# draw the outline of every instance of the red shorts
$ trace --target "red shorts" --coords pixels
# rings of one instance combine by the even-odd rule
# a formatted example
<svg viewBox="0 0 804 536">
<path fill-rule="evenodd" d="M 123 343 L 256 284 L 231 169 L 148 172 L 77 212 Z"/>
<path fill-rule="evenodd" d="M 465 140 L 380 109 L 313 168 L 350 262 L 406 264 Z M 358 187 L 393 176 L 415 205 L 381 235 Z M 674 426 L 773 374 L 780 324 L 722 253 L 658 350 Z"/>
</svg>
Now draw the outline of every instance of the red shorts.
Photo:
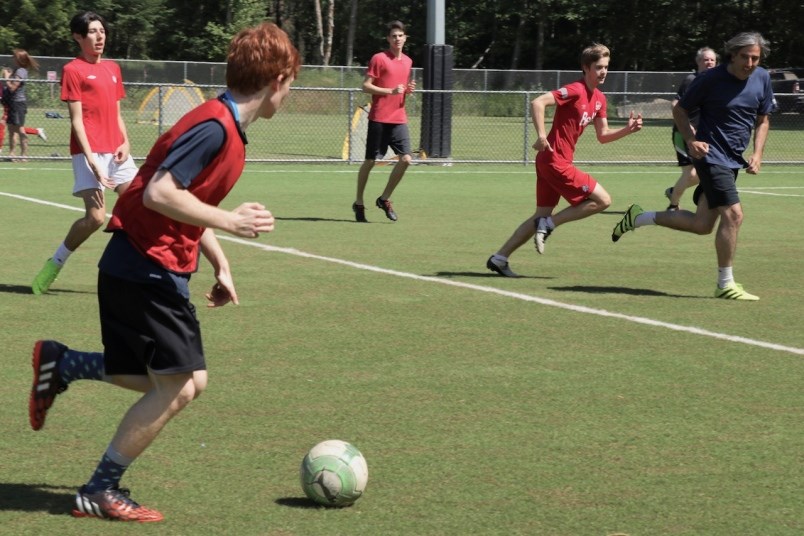
<svg viewBox="0 0 804 536">
<path fill-rule="evenodd" d="M 574 167 L 572 163 L 553 159 L 544 159 L 536 158 L 536 165 L 537 180 L 536 185 L 536 207 L 555 207 L 562 197 L 572 206 L 578 205 L 590 196 L 597 184 L 596 180 L 590 175 Z"/>
</svg>

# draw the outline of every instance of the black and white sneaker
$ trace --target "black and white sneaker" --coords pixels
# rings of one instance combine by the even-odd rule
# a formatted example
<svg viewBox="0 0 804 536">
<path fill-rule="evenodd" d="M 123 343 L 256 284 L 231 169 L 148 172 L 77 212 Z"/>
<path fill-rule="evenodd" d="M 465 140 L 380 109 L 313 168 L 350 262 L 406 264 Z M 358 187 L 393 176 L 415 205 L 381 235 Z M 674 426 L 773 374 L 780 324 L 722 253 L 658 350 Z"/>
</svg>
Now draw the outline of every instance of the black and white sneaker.
<svg viewBox="0 0 804 536">
<path fill-rule="evenodd" d="M 547 239 L 551 234 L 554 228 L 548 227 L 546 218 L 537 218 L 534 223 L 536 229 L 534 237 L 534 242 L 536 249 L 539 254 L 543 254 L 545 250 L 545 243 Z"/>
<path fill-rule="evenodd" d="M 384 200 L 379 196 L 376 201 L 376 206 L 384 211 L 387 218 L 392 221 L 397 221 L 397 215 L 394 210 L 390 199 L 386 199 Z"/>
<path fill-rule="evenodd" d="M 519 278 L 520 276 L 512 271 L 509 266 L 509 262 L 504 262 L 503 264 L 499 264 L 495 261 L 492 255 L 487 261 L 486 265 L 488 269 L 502 276 L 512 278 Z"/>
</svg>

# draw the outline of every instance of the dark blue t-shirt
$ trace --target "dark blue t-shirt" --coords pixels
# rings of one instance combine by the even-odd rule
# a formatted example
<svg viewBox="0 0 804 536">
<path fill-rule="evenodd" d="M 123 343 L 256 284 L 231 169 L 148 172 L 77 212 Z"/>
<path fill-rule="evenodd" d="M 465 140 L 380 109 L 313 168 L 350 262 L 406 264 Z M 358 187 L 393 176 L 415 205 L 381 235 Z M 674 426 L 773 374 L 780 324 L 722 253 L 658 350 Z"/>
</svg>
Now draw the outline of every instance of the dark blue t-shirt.
<svg viewBox="0 0 804 536">
<path fill-rule="evenodd" d="M 709 143 L 709 153 L 703 158 L 706 162 L 736 169 L 747 167 L 743 154 L 747 147 L 758 115 L 767 115 L 772 111 L 773 97 L 769 73 L 763 68 L 757 67 L 748 79 L 740 80 L 728 72 L 726 63 L 706 71 L 695 77 L 678 104 L 687 111 L 701 109 L 695 139 Z"/>
</svg>

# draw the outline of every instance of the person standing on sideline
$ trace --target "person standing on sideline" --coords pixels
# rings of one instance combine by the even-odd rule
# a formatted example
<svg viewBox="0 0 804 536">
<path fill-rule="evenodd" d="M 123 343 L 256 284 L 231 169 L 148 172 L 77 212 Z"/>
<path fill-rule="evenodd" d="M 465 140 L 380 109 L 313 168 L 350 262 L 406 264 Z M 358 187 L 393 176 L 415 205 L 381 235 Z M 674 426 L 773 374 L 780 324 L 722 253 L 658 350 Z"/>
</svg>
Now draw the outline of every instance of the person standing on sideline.
<svg viewBox="0 0 804 536">
<path fill-rule="evenodd" d="M 699 181 L 691 159 L 687 152 L 686 145 L 674 121 L 672 131 L 672 140 L 676 153 L 678 164 L 681 168 L 681 174 L 675 185 L 665 190 L 665 195 L 669 200 L 668 210 L 678 210 L 681 197 L 687 188 L 697 185 Z M 688 75 L 680 85 L 676 97 L 672 100 L 671 109 L 675 107 L 686 91 L 692 81 L 699 74 L 716 66 L 718 61 L 717 53 L 709 47 L 702 47 L 697 52 L 695 58 L 697 68 L 696 73 Z M 693 129 L 697 127 L 698 117 L 698 110 L 691 110 L 688 115 Z"/>
<path fill-rule="evenodd" d="M 73 223 L 66 237 L 33 280 L 32 293 L 39 295 L 47 291 L 72 253 L 104 224 L 106 218 L 104 188 L 112 189 L 122 195 L 136 174 L 137 168 L 131 155 L 128 137 L 119 102 L 126 96 L 118 63 L 102 59 L 107 35 L 107 24 L 101 16 L 91 11 L 85 11 L 74 16 L 69 24 L 72 36 L 81 48 L 79 56 L 64 66 L 61 82 L 61 100 L 67 102 L 71 124 L 70 148 L 74 178 L 73 195 L 84 199 L 85 215 Z"/>
<path fill-rule="evenodd" d="M 655 225 L 702 235 L 711 234 L 718 222 L 715 240 L 718 274 L 714 298 L 756 301 L 758 297 L 747 292 L 733 278 L 733 267 L 739 231 L 743 220 L 743 212 L 736 185 L 739 169 L 744 167 L 749 174 L 759 173 L 770 124 L 769 118 L 774 100 L 769 73 L 759 65 L 770 53 L 769 43 L 757 32 L 743 32 L 725 43 L 724 63 L 696 77 L 673 111 L 675 121 L 685 141 L 700 180 L 692 198 L 698 207 L 695 213 L 685 210 L 646 213 L 638 204 L 631 205 L 623 218 L 613 229 L 612 240 L 617 242 L 624 233 L 646 225 Z M 699 108 L 698 130 L 692 128 L 689 113 Z M 754 128 L 753 152 L 747 160 L 743 156 L 751 137 Z"/>
<path fill-rule="evenodd" d="M 531 111 L 538 138 L 533 147 L 537 150 L 536 163 L 536 213 L 522 223 L 500 249 L 487 260 L 487 268 L 505 277 L 519 277 L 509 268 L 508 257 L 533 236 L 538 254 L 544 253 L 546 240 L 557 226 L 596 214 L 610 206 L 611 198 L 604 188 L 590 175 L 573 166 L 575 145 L 588 124 L 593 123 L 599 143 L 610 143 L 642 129 L 642 117 L 631 112 L 625 126 L 616 130 L 608 128 L 606 98 L 598 88 L 606 79 L 610 57 L 610 50 L 602 44 L 595 44 L 583 50 L 580 59 L 583 75 L 581 79 L 539 96 L 531 102 Z M 545 109 L 550 106 L 557 106 L 549 135 L 545 127 Z M 553 215 L 553 211 L 562 196 L 570 205 Z"/>
<path fill-rule="evenodd" d="M 406 95 L 415 91 L 416 81 L 411 79 L 412 59 L 402 52 L 406 40 L 405 25 L 396 19 L 388 25 L 387 40 L 390 46 L 388 50 L 376 54 L 371 58 L 362 87 L 363 91 L 372 95 L 367 134 L 365 159 L 358 172 L 356 199 L 352 207 L 357 222 L 367 222 L 363 197 L 369 175 L 375 164 L 376 160 L 384 157 L 389 147 L 399 156 L 398 162 L 393 166 L 390 176 L 383 192 L 375 201 L 376 206 L 385 212 L 386 217 L 392 221 L 397 221 L 397 215 L 393 208 L 390 197 L 402 179 L 412 159 L 411 145 L 405 106 Z"/>
<path fill-rule="evenodd" d="M 128 190 L 118 200 L 106 230 L 113 234 L 99 262 L 98 293 L 103 352 L 76 351 L 54 340 L 37 341 L 33 351 L 33 381 L 29 402 L 29 417 L 33 430 L 41 429 L 56 396 L 77 379 L 100 380 L 145 394 L 129 408 L 90 480 L 77 491 L 72 516 L 142 522 L 161 521 L 162 513 L 134 502 L 118 485 L 127 468 L 154 440 L 167 423 L 204 391 L 208 380 L 199 322 L 190 299 L 189 280 L 198 267 L 199 251 L 210 263 L 217 282 L 206 296 L 211 308 L 239 302 L 228 261 L 214 232 L 216 228 L 242 238 L 255 238 L 274 229 L 274 217 L 260 202 L 246 202 L 229 212 L 218 207 L 240 177 L 244 168 L 247 139 L 244 131 L 259 118 L 270 119 L 281 106 L 300 67 L 299 54 L 284 31 L 268 22 L 238 32 L 229 45 L 226 75 L 227 91 L 189 112 L 157 140 Z"/>
<path fill-rule="evenodd" d="M 13 49 L 15 68 L 12 70 L 4 68 L 1 77 L 10 79 L 4 83 L 3 92 L 4 119 L 9 131 L 9 152 L 8 157 L 14 159 L 16 146 L 19 145 L 19 159 L 24 162 L 28 155 L 28 134 L 31 130 L 24 126 L 27 113 L 26 81 L 29 76 L 29 71 L 38 69 L 38 62 L 22 49 Z M 34 132 L 45 139 L 43 130 Z M 2 137 L 0 137 L 0 151 L 2 148 Z"/>
</svg>

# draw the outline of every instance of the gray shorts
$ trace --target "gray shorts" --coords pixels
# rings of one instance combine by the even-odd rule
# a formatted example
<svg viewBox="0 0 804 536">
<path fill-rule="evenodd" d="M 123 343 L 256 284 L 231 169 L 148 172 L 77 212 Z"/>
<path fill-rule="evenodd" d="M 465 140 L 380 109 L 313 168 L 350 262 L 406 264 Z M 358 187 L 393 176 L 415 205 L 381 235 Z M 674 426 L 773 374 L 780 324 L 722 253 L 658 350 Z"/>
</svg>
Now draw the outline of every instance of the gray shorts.
<svg viewBox="0 0 804 536">
<path fill-rule="evenodd" d="M 365 160 L 373 160 L 384 159 L 389 147 L 393 150 L 396 155 L 407 155 L 411 154 L 410 136 L 407 124 L 394 124 L 369 121 L 366 142 L 366 147 Z"/>
</svg>

